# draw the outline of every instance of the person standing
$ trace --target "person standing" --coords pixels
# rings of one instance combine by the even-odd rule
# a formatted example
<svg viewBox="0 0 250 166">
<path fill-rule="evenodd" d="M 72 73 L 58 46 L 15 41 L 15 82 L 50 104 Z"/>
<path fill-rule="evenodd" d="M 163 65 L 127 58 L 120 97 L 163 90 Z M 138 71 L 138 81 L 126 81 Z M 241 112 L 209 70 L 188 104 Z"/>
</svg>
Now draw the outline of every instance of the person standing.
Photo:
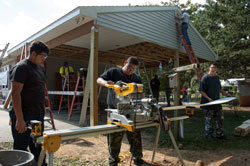
<svg viewBox="0 0 250 166">
<path fill-rule="evenodd" d="M 42 66 L 48 56 L 50 52 L 48 47 L 43 43 L 38 41 L 31 43 L 29 50 L 30 54 L 28 58 L 23 60 L 18 63 L 11 69 L 10 73 L 10 77 L 12 88 L 11 92 L 13 109 L 9 112 L 11 120 L 11 128 L 12 134 L 14 141 L 13 145 L 13 149 L 27 151 L 28 146 L 31 153 L 34 155 L 36 163 L 38 161 L 41 150 L 41 146 L 35 146 L 35 145 L 30 136 L 31 130 L 29 129 L 25 129 L 30 120 L 37 120 L 42 122 L 42 133 L 44 129 L 44 119 L 45 111 L 44 113 L 45 97 L 45 89 L 46 77 L 44 69 Z M 47 165 L 44 160 L 43 165 Z"/>
<path fill-rule="evenodd" d="M 170 98 L 171 92 L 170 84 L 169 83 L 168 76 L 166 76 L 166 99 L 169 107 L 170 106 L 171 106 Z"/>
<path fill-rule="evenodd" d="M 186 93 L 187 91 L 186 100 L 187 98 L 186 102 L 191 102 L 192 90 L 190 87 L 187 87 Z"/>
<path fill-rule="evenodd" d="M 74 70 L 73 67 L 68 64 L 68 62 L 64 62 L 63 66 L 60 67 L 60 71 L 59 72 L 62 78 L 62 90 L 66 90 L 65 89 L 67 87 L 66 84 L 64 89 L 64 85 L 65 80 L 69 79 L 70 77 L 70 75 L 74 74 Z M 68 81 L 69 83 L 69 80 Z"/>
<path fill-rule="evenodd" d="M 216 73 L 217 71 L 217 64 L 214 62 L 210 65 L 208 74 L 205 74 L 202 78 L 200 84 L 199 91 L 202 96 L 201 100 L 201 104 L 207 103 L 220 98 L 220 93 L 225 96 L 231 96 L 225 92 L 221 89 L 221 85 L 219 77 Z M 223 122 L 224 117 L 223 116 L 221 103 L 217 105 L 214 105 L 202 107 L 205 117 L 205 130 L 206 138 L 209 140 L 214 140 L 213 131 L 213 125 L 212 121 L 215 120 L 216 126 L 216 137 L 217 139 L 221 139 L 228 140 L 228 138 L 224 135 Z"/>
<path fill-rule="evenodd" d="M 157 104 L 159 100 L 159 96 L 160 84 L 160 80 L 158 79 L 158 75 L 155 75 L 155 76 L 150 82 L 151 87 L 153 95 L 153 97 L 157 100 Z"/>
<path fill-rule="evenodd" d="M 178 16 L 175 18 L 182 21 L 181 28 L 182 33 L 185 39 L 187 44 L 190 45 L 191 45 L 191 44 L 188 33 L 187 33 L 189 22 L 189 15 L 187 14 L 185 8 L 184 10 L 183 8 L 182 13 L 180 17 Z"/>
<path fill-rule="evenodd" d="M 119 81 L 121 81 L 127 83 L 132 83 L 132 82 L 141 84 L 142 83 L 141 79 L 138 75 L 134 73 L 136 70 L 138 66 L 138 59 L 135 57 L 130 57 L 124 62 L 124 66 L 122 68 L 118 68 L 114 67 L 106 71 L 97 79 L 97 83 L 102 86 L 105 86 L 106 84 L 110 84 L 112 85 Z M 139 166 L 145 164 L 146 162 L 142 159 L 143 155 L 142 152 L 141 133 L 139 129 L 138 129 L 133 132 L 126 131 L 127 138 L 129 142 L 130 146 L 130 152 L 132 153 L 133 161 L 134 159 L 134 164 Z M 117 166 L 120 161 L 119 157 L 118 156 L 120 152 L 121 144 L 124 133 L 125 132 L 115 132 L 117 133 L 108 134 L 108 144 L 110 156 L 109 157 L 109 165 L 112 166 Z M 117 104 L 122 101 L 119 101 L 116 97 L 116 95 L 113 89 L 109 88 L 108 91 L 107 98 L 107 102 L 108 108 L 113 109 L 117 109 Z"/>
<path fill-rule="evenodd" d="M 183 102 L 187 102 L 187 87 L 185 86 L 184 85 L 181 91 L 183 96 L 182 95 L 182 100 Z"/>
</svg>

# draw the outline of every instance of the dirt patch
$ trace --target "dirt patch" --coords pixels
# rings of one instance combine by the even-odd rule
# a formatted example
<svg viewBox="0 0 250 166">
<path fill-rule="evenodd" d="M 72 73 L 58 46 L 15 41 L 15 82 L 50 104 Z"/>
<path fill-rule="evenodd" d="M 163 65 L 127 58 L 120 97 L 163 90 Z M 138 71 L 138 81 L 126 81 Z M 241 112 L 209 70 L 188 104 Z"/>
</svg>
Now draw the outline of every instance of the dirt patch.
<svg viewBox="0 0 250 166">
<path fill-rule="evenodd" d="M 250 151 L 244 150 L 238 150 L 208 151 L 203 151 L 185 150 L 185 146 L 181 151 L 184 161 L 186 165 L 195 166 L 197 161 L 197 160 L 201 160 L 207 166 L 250 166 Z M 84 138 L 71 140 L 63 143 L 58 151 L 56 152 L 55 157 L 59 157 L 68 156 L 79 158 L 86 160 L 93 161 L 91 160 L 107 161 L 108 157 L 108 153 L 107 142 L 106 136 L 98 136 L 96 137 L 86 137 Z M 152 155 L 152 151 L 154 144 L 151 142 L 147 141 L 147 139 L 143 139 L 143 152 L 144 156 L 143 159 L 152 164 L 149 165 L 156 166 L 179 166 L 181 165 L 175 152 L 174 149 L 164 148 L 160 148 L 157 150 L 154 163 L 151 163 Z M 124 153 L 129 152 L 129 146 L 125 136 L 122 145 L 121 152 Z M 120 164 L 125 166 L 129 165 L 130 157 L 124 154 L 125 160 Z M 141 137 L 147 137 L 144 132 Z"/>
</svg>

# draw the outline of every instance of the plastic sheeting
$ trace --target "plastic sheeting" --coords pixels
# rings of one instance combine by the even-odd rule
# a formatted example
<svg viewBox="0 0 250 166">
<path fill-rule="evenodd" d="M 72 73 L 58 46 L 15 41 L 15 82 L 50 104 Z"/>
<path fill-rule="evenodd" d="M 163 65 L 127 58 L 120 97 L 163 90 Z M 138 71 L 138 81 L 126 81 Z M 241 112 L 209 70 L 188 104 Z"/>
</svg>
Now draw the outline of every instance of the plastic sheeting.
<svg viewBox="0 0 250 166">
<path fill-rule="evenodd" d="M 0 72 L 0 85 L 7 85 L 8 76 L 8 72 L 6 71 L 4 72 Z"/>
</svg>

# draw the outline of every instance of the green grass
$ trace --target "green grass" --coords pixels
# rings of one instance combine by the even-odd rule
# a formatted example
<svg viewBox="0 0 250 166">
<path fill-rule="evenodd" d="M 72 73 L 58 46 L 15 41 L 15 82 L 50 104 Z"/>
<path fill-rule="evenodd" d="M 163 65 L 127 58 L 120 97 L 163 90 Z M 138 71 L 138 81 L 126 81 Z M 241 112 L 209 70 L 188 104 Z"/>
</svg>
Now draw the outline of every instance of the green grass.
<svg viewBox="0 0 250 166">
<path fill-rule="evenodd" d="M 205 136 L 204 125 L 204 118 L 202 110 L 197 110 L 193 116 L 186 120 L 184 120 L 184 139 L 177 140 L 177 144 L 182 143 L 186 150 L 242 150 L 250 150 L 250 134 L 245 137 L 234 136 L 233 132 L 235 127 L 241 125 L 243 121 L 247 120 L 250 115 L 250 112 L 237 111 L 237 116 L 231 111 L 224 112 L 224 131 L 225 135 L 231 139 L 227 141 L 223 140 L 210 141 L 206 140 Z M 169 147 L 173 148 L 170 138 L 167 132 L 161 132 L 159 143 L 159 147 Z M 149 141 L 155 142 L 156 128 L 149 128 L 142 131 L 145 132 L 149 135 L 152 135 L 152 138 L 149 138 Z M 173 129 L 172 127 L 172 131 L 174 131 Z"/>
</svg>

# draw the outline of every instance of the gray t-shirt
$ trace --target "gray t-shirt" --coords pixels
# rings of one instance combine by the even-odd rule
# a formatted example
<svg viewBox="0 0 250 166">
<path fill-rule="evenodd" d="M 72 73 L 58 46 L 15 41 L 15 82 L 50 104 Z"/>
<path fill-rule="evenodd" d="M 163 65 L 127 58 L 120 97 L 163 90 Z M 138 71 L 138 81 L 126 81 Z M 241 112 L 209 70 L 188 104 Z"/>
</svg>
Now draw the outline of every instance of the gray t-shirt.
<svg viewBox="0 0 250 166">
<path fill-rule="evenodd" d="M 217 75 L 213 76 L 208 75 L 210 74 L 205 74 L 202 78 L 200 84 L 199 91 L 202 91 L 206 93 L 208 97 L 212 99 L 212 100 L 216 100 L 220 98 L 220 96 L 221 84 L 218 76 Z M 222 105 L 214 105 L 210 106 L 202 107 L 204 109 L 210 109 L 215 110 L 223 108 L 220 106 Z M 206 98 L 202 96 L 201 100 L 201 104 L 207 103 L 209 102 Z"/>
<path fill-rule="evenodd" d="M 188 24 L 189 22 L 189 15 L 187 13 L 183 13 L 180 18 L 181 18 L 184 20 L 182 21 Z"/>
</svg>

